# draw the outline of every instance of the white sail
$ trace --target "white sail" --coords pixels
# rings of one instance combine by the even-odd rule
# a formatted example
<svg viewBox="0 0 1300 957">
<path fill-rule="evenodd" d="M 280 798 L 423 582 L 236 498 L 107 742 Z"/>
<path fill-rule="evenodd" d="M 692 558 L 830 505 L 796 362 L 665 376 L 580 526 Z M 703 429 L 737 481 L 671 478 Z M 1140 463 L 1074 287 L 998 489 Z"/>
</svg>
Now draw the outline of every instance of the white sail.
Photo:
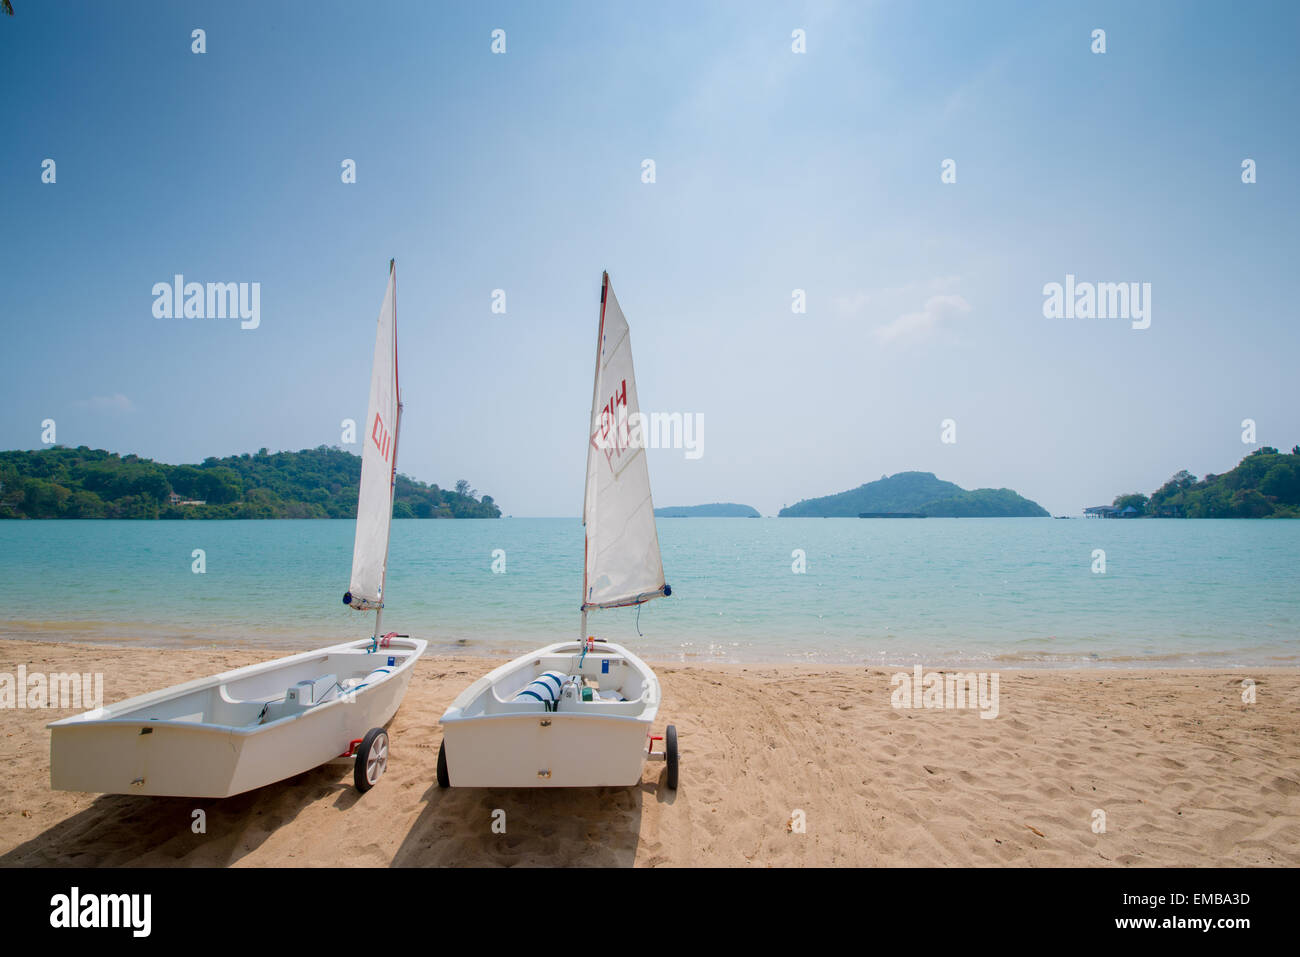
<svg viewBox="0 0 1300 957">
<path fill-rule="evenodd" d="M 396 469 L 396 450 L 400 416 L 395 319 L 395 265 L 390 264 L 390 274 L 377 325 L 367 416 L 362 435 L 362 464 L 350 587 L 344 601 L 359 610 L 381 609 L 386 567 Z"/>
<path fill-rule="evenodd" d="M 633 369 L 629 328 L 605 273 L 602 284 L 601 317 L 589 434 L 584 519 L 586 537 L 583 609 L 633 605 L 667 593 L 653 510 L 644 437 Z"/>
</svg>

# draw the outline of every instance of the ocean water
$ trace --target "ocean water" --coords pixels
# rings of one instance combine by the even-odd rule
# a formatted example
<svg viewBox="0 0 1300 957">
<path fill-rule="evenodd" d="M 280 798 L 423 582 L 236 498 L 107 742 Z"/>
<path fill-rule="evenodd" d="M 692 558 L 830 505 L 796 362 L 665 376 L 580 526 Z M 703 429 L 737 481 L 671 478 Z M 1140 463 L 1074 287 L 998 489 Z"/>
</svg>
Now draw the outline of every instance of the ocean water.
<svg viewBox="0 0 1300 957">
<path fill-rule="evenodd" d="M 849 519 L 660 519 L 658 521 L 664 565 L 673 596 L 635 608 L 591 613 L 588 631 L 631 646 L 653 660 L 796 661 L 939 666 L 1245 666 L 1300 665 L 1300 521 L 1143 521 L 988 519 L 861 520 Z M 245 644 L 301 647 L 372 634 L 373 619 L 341 604 L 351 568 L 352 521 L 0 521 L 0 575 L 7 597 L 0 615 L 0 636 L 172 644 Z M 432 650 L 499 655 L 578 635 L 583 531 L 577 519 L 504 519 L 492 521 L 397 521 L 393 526 L 384 628 L 428 639 Z M 204 550 L 206 572 L 192 572 L 194 549 Z M 1096 549 L 1105 551 L 1105 574 L 1093 572 Z M 493 573 L 494 551 L 504 552 L 504 573 Z M 793 572 L 796 549 L 805 555 L 806 572 Z"/>
</svg>

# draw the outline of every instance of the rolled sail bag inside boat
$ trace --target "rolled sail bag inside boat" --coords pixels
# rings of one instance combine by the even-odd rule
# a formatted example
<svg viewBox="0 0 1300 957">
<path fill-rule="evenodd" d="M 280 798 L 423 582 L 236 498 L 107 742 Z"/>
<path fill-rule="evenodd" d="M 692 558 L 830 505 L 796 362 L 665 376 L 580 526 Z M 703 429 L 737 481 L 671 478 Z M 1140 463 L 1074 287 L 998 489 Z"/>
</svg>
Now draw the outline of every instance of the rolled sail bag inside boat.
<svg viewBox="0 0 1300 957">
<path fill-rule="evenodd" d="M 540 675 L 522 690 L 516 694 L 513 700 L 518 701 L 536 700 L 545 703 L 550 703 L 558 700 L 566 676 L 558 672 L 547 672 Z"/>
</svg>

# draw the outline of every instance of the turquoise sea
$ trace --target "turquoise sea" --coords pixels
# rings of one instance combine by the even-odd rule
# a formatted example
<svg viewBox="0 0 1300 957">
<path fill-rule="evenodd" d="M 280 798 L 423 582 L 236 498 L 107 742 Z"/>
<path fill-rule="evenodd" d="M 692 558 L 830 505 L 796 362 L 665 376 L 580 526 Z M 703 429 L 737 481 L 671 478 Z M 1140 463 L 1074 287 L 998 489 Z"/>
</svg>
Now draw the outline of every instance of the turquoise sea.
<svg viewBox="0 0 1300 957">
<path fill-rule="evenodd" d="M 1000 664 L 1006 666 L 1248 666 L 1300 664 L 1300 521 L 977 519 L 871 520 L 839 519 L 691 519 L 658 521 L 664 565 L 673 596 L 636 608 L 591 613 L 589 632 L 631 645 L 653 660 L 854 662 L 891 665 Z M 173 644 L 250 644 L 300 647 L 371 634 L 373 619 L 341 604 L 351 568 L 352 521 L 10 521 L 0 523 L 0 579 L 7 585 L 0 636 Z M 393 526 L 384 628 L 429 639 L 432 651 L 503 654 L 578 635 L 583 531 L 577 519 L 504 519 L 492 521 L 397 521 Z M 205 551 L 206 572 L 192 572 L 194 549 Z M 1105 551 L 1106 573 L 1093 573 L 1095 549 Z M 494 550 L 504 551 L 505 573 L 493 573 Z M 794 573 L 795 549 L 806 555 L 806 573 Z"/>
</svg>

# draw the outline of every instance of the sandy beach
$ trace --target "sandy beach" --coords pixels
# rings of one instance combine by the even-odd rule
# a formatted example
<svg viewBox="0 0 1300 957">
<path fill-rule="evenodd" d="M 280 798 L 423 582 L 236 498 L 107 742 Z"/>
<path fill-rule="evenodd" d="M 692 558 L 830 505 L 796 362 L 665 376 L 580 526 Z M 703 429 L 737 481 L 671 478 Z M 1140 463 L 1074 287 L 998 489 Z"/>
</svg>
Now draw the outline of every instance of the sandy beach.
<svg viewBox="0 0 1300 957">
<path fill-rule="evenodd" d="M 682 751 L 681 784 L 675 794 L 662 786 L 663 764 L 648 764 L 638 788 L 590 790 L 440 790 L 435 783 L 439 715 L 456 694 L 496 662 L 478 657 L 429 657 L 419 663 L 406 700 L 390 727 L 393 753 L 386 777 L 364 797 L 351 788 L 351 769 L 332 765 L 225 801 L 93 795 L 50 791 L 48 723 L 73 711 L 16 709 L 0 711 L 0 757 L 8 771 L 0 783 L 0 865 L 6 866 L 701 866 L 1177 866 L 1300 865 L 1300 675 L 1294 669 L 1001 671 L 998 717 L 984 720 L 976 710 L 894 709 L 890 670 L 878 667 L 700 666 L 654 662 L 665 692 L 660 721 L 678 726 Z M 106 703 L 271 657 L 263 650 L 162 650 L 6 640 L 0 643 L 0 671 L 103 672 Z M 1256 681 L 1256 703 L 1242 703 L 1242 679 Z M 207 833 L 192 832 L 193 810 L 205 810 Z M 505 811 L 506 833 L 493 833 L 495 810 Z"/>
</svg>

